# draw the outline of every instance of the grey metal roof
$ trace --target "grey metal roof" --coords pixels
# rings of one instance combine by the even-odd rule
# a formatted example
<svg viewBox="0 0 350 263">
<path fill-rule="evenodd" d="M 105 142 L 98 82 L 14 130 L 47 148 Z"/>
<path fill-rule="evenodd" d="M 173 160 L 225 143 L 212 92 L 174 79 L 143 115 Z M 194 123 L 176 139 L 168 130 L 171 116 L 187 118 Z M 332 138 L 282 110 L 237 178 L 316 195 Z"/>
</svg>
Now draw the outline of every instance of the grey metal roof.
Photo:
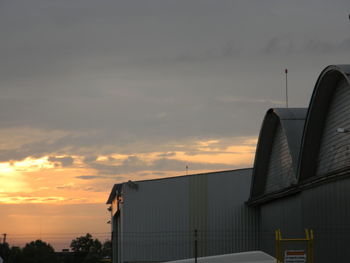
<svg viewBox="0 0 350 263">
<path fill-rule="evenodd" d="M 264 194 L 268 165 L 276 130 L 279 124 L 281 127 L 287 139 L 288 144 L 288 148 L 292 157 L 294 171 L 297 171 L 298 160 L 299 156 L 301 142 L 304 125 L 307 112 L 307 108 L 272 108 L 267 111 L 260 132 L 256 152 L 253 171 L 250 200 Z"/>
<path fill-rule="evenodd" d="M 148 182 L 152 182 L 162 180 L 171 180 L 176 179 L 193 176 L 197 176 L 215 174 L 219 174 L 231 172 L 236 171 L 248 170 L 252 170 L 252 168 L 243 168 L 239 169 L 229 170 L 222 171 L 218 171 L 202 173 L 186 175 L 175 176 L 162 178 L 151 179 L 145 180 L 141 180 L 133 181 L 131 182 L 135 183 Z M 129 181 L 128 182 L 118 183 L 120 184 L 115 184 L 112 189 L 106 204 L 111 204 L 113 201 L 116 195 L 120 192 L 123 185 L 128 183 L 132 181 Z"/>
<path fill-rule="evenodd" d="M 301 142 L 305 121 L 307 113 L 307 108 L 275 108 L 273 110 L 276 115 L 278 115 L 280 121 L 287 138 L 290 151 L 293 161 L 293 166 L 297 172 L 297 168 Z"/>
<path fill-rule="evenodd" d="M 312 178 L 315 173 L 317 157 L 318 157 L 319 146 L 322 134 L 322 128 L 324 125 L 326 118 L 330 101 L 337 85 L 340 80 L 344 80 L 350 85 L 349 79 L 350 75 L 350 65 L 332 65 L 325 68 L 321 73 L 316 83 L 310 102 L 309 108 L 306 119 L 301 146 L 300 157 L 298 167 L 298 176 L 299 182 Z"/>
</svg>

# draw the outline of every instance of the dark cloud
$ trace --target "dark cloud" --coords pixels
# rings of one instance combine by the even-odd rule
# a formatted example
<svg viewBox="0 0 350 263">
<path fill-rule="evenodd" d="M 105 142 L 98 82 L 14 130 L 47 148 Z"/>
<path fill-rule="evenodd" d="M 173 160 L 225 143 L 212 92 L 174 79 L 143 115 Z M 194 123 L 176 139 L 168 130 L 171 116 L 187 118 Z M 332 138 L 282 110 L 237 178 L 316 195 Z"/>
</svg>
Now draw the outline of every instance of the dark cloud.
<svg viewBox="0 0 350 263">
<path fill-rule="evenodd" d="M 169 174 L 162 172 L 155 172 L 149 173 L 145 172 L 147 173 L 140 173 L 137 175 L 141 177 L 148 176 L 166 176 Z"/>
<path fill-rule="evenodd" d="M 48 161 L 55 163 L 60 163 L 58 164 L 62 167 L 68 167 L 72 165 L 73 165 L 74 161 L 74 159 L 73 158 L 69 156 L 65 157 L 59 157 L 49 156 Z"/>
<path fill-rule="evenodd" d="M 163 153 L 156 155 L 159 157 L 172 157 L 176 155 L 176 153 L 174 152 L 165 152 L 167 153 Z"/>
<path fill-rule="evenodd" d="M 96 161 L 97 160 L 97 156 L 85 156 L 83 161 L 86 163 L 91 163 Z"/>
<path fill-rule="evenodd" d="M 80 176 L 76 176 L 76 178 L 86 180 L 90 180 L 100 178 L 100 176 L 88 175 L 84 175 Z"/>
</svg>

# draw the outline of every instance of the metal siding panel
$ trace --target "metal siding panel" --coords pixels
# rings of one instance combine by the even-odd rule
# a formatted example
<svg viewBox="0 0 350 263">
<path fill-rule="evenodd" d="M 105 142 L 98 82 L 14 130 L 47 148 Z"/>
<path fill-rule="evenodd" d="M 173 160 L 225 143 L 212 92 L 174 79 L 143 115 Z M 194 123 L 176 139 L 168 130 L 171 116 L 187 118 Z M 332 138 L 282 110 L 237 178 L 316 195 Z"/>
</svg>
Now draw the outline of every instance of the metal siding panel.
<svg viewBox="0 0 350 263">
<path fill-rule="evenodd" d="M 304 229 L 301 216 L 302 212 L 302 207 L 299 196 L 297 195 L 287 198 L 279 199 L 273 202 L 263 205 L 260 209 L 260 238 L 261 250 L 262 250 L 271 255 L 274 255 L 275 251 L 275 246 L 274 239 L 275 241 L 274 231 L 277 229 L 281 229 L 283 236 L 288 237 L 295 238 L 305 234 L 303 232 Z"/>
<path fill-rule="evenodd" d="M 257 215 L 255 209 L 247 207 L 244 202 L 248 199 L 251 179 L 252 170 L 239 170 L 225 173 L 210 174 L 208 178 L 208 230 L 208 255 L 222 254 L 238 252 L 257 249 L 257 237 L 256 239 L 257 227 L 255 218 Z"/>
<path fill-rule="evenodd" d="M 208 174 L 197 176 L 189 176 L 189 218 L 190 230 L 193 234 L 196 228 L 198 232 L 198 238 L 201 242 L 198 242 L 198 255 L 199 257 L 207 255 L 207 225 L 208 203 Z"/>
<path fill-rule="evenodd" d="M 267 172 L 267 176 L 265 188 L 265 193 L 268 193 L 280 190 L 292 184 L 295 180 L 295 175 L 293 167 L 293 163 L 288 144 L 286 136 L 280 124 L 279 124 L 276 131 L 272 147 L 271 155 L 269 161 Z"/>
<path fill-rule="evenodd" d="M 137 190 L 132 189 L 128 189 L 124 198 L 124 235 L 127 237 L 124 243 L 124 261 L 142 261 L 146 260 L 152 262 L 175 259 L 186 258 L 189 256 L 188 242 L 188 236 L 183 234 L 188 232 L 188 195 L 186 189 L 188 189 L 188 177 L 180 177 L 170 180 L 158 180 L 150 182 L 140 182 Z"/>
<path fill-rule="evenodd" d="M 248 199 L 251 179 L 252 169 L 222 172 L 159 180 L 138 183 L 138 189 L 132 189 L 125 187 L 124 194 L 124 203 L 121 209 L 122 225 L 121 235 L 123 238 L 121 251 L 124 257 L 120 262 L 132 262 L 141 261 L 154 262 L 193 257 L 193 227 L 198 226 L 204 229 L 199 236 L 199 246 L 203 255 L 211 255 L 257 249 L 256 226 L 256 214 L 254 209 L 246 207 L 244 202 Z"/>
<path fill-rule="evenodd" d="M 345 81 L 341 81 L 337 86 L 330 104 L 325 123 L 322 137 L 321 138 L 320 150 L 318 155 L 316 175 L 321 176 L 336 170 L 339 169 L 350 166 L 350 151 L 348 134 L 340 134 L 336 133 L 336 128 L 350 128 L 350 103 L 349 105 L 350 97 L 350 89 L 348 85 Z"/>
<path fill-rule="evenodd" d="M 349 206 L 350 198 L 350 179 L 345 179 L 322 185 L 316 188 L 311 189 L 303 193 L 303 199 L 304 225 L 307 227 L 313 228 L 315 232 L 315 262 L 325 263 L 328 262 L 348 262 L 350 257 L 350 251 L 348 248 L 350 229 L 349 220 L 350 222 L 350 210 Z"/>
<path fill-rule="evenodd" d="M 350 209 L 349 205 L 350 201 L 350 178 L 327 183 L 311 189 L 305 190 L 299 194 L 281 199 L 265 204 L 260 207 L 260 249 L 272 255 L 274 254 L 274 230 L 281 229 L 283 237 L 304 237 L 304 228 L 310 228 L 314 230 L 315 240 L 315 262 L 320 263 L 326 263 L 333 262 L 342 263 L 349 262 L 350 254 L 350 250 L 348 249 L 350 229 Z"/>
</svg>

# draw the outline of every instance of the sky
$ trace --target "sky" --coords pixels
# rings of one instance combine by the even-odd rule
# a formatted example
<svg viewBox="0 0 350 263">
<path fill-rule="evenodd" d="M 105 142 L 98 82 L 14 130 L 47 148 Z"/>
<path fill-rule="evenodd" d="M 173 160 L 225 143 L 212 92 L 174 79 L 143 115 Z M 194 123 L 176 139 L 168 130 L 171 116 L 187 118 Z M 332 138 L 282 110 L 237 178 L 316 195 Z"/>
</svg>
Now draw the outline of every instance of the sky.
<svg viewBox="0 0 350 263">
<path fill-rule="evenodd" d="M 68 248 L 71 240 L 88 232 L 103 241 L 110 237 L 109 213 L 105 204 L 113 184 L 131 180 L 139 180 L 184 175 L 188 165 L 188 174 L 251 167 L 253 163 L 258 134 L 264 114 L 271 107 L 285 107 L 285 80 L 284 69 L 288 67 L 289 107 L 307 107 L 317 78 L 322 70 L 329 64 L 350 64 L 350 1 L 340 0 L 329 1 L 323 0 L 296 1 L 276 0 L 136 0 L 121 1 L 102 0 L 0 0 L 0 233 L 7 233 L 9 245 L 20 245 L 39 238 L 52 244 L 57 250 Z"/>
</svg>

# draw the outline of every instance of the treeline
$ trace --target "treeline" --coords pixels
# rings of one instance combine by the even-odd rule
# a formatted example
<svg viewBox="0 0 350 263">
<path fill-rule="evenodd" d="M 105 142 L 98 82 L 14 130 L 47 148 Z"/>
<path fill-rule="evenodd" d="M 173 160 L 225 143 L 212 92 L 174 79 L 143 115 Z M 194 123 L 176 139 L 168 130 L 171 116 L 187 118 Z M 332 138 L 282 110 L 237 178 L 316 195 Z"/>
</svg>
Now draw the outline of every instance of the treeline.
<svg viewBox="0 0 350 263">
<path fill-rule="evenodd" d="M 70 247 L 71 251 L 56 252 L 50 244 L 40 240 L 33 241 L 27 244 L 22 248 L 14 246 L 10 247 L 9 243 L 4 243 L 0 244 L 0 255 L 4 261 L 4 263 L 94 263 L 111 262 L 111 242 L 107 241 L 102 244 L 98 239 L 93 239 L 89 233 L 84 236 L 78 237 L 71 241 Z"/>
</svg>

